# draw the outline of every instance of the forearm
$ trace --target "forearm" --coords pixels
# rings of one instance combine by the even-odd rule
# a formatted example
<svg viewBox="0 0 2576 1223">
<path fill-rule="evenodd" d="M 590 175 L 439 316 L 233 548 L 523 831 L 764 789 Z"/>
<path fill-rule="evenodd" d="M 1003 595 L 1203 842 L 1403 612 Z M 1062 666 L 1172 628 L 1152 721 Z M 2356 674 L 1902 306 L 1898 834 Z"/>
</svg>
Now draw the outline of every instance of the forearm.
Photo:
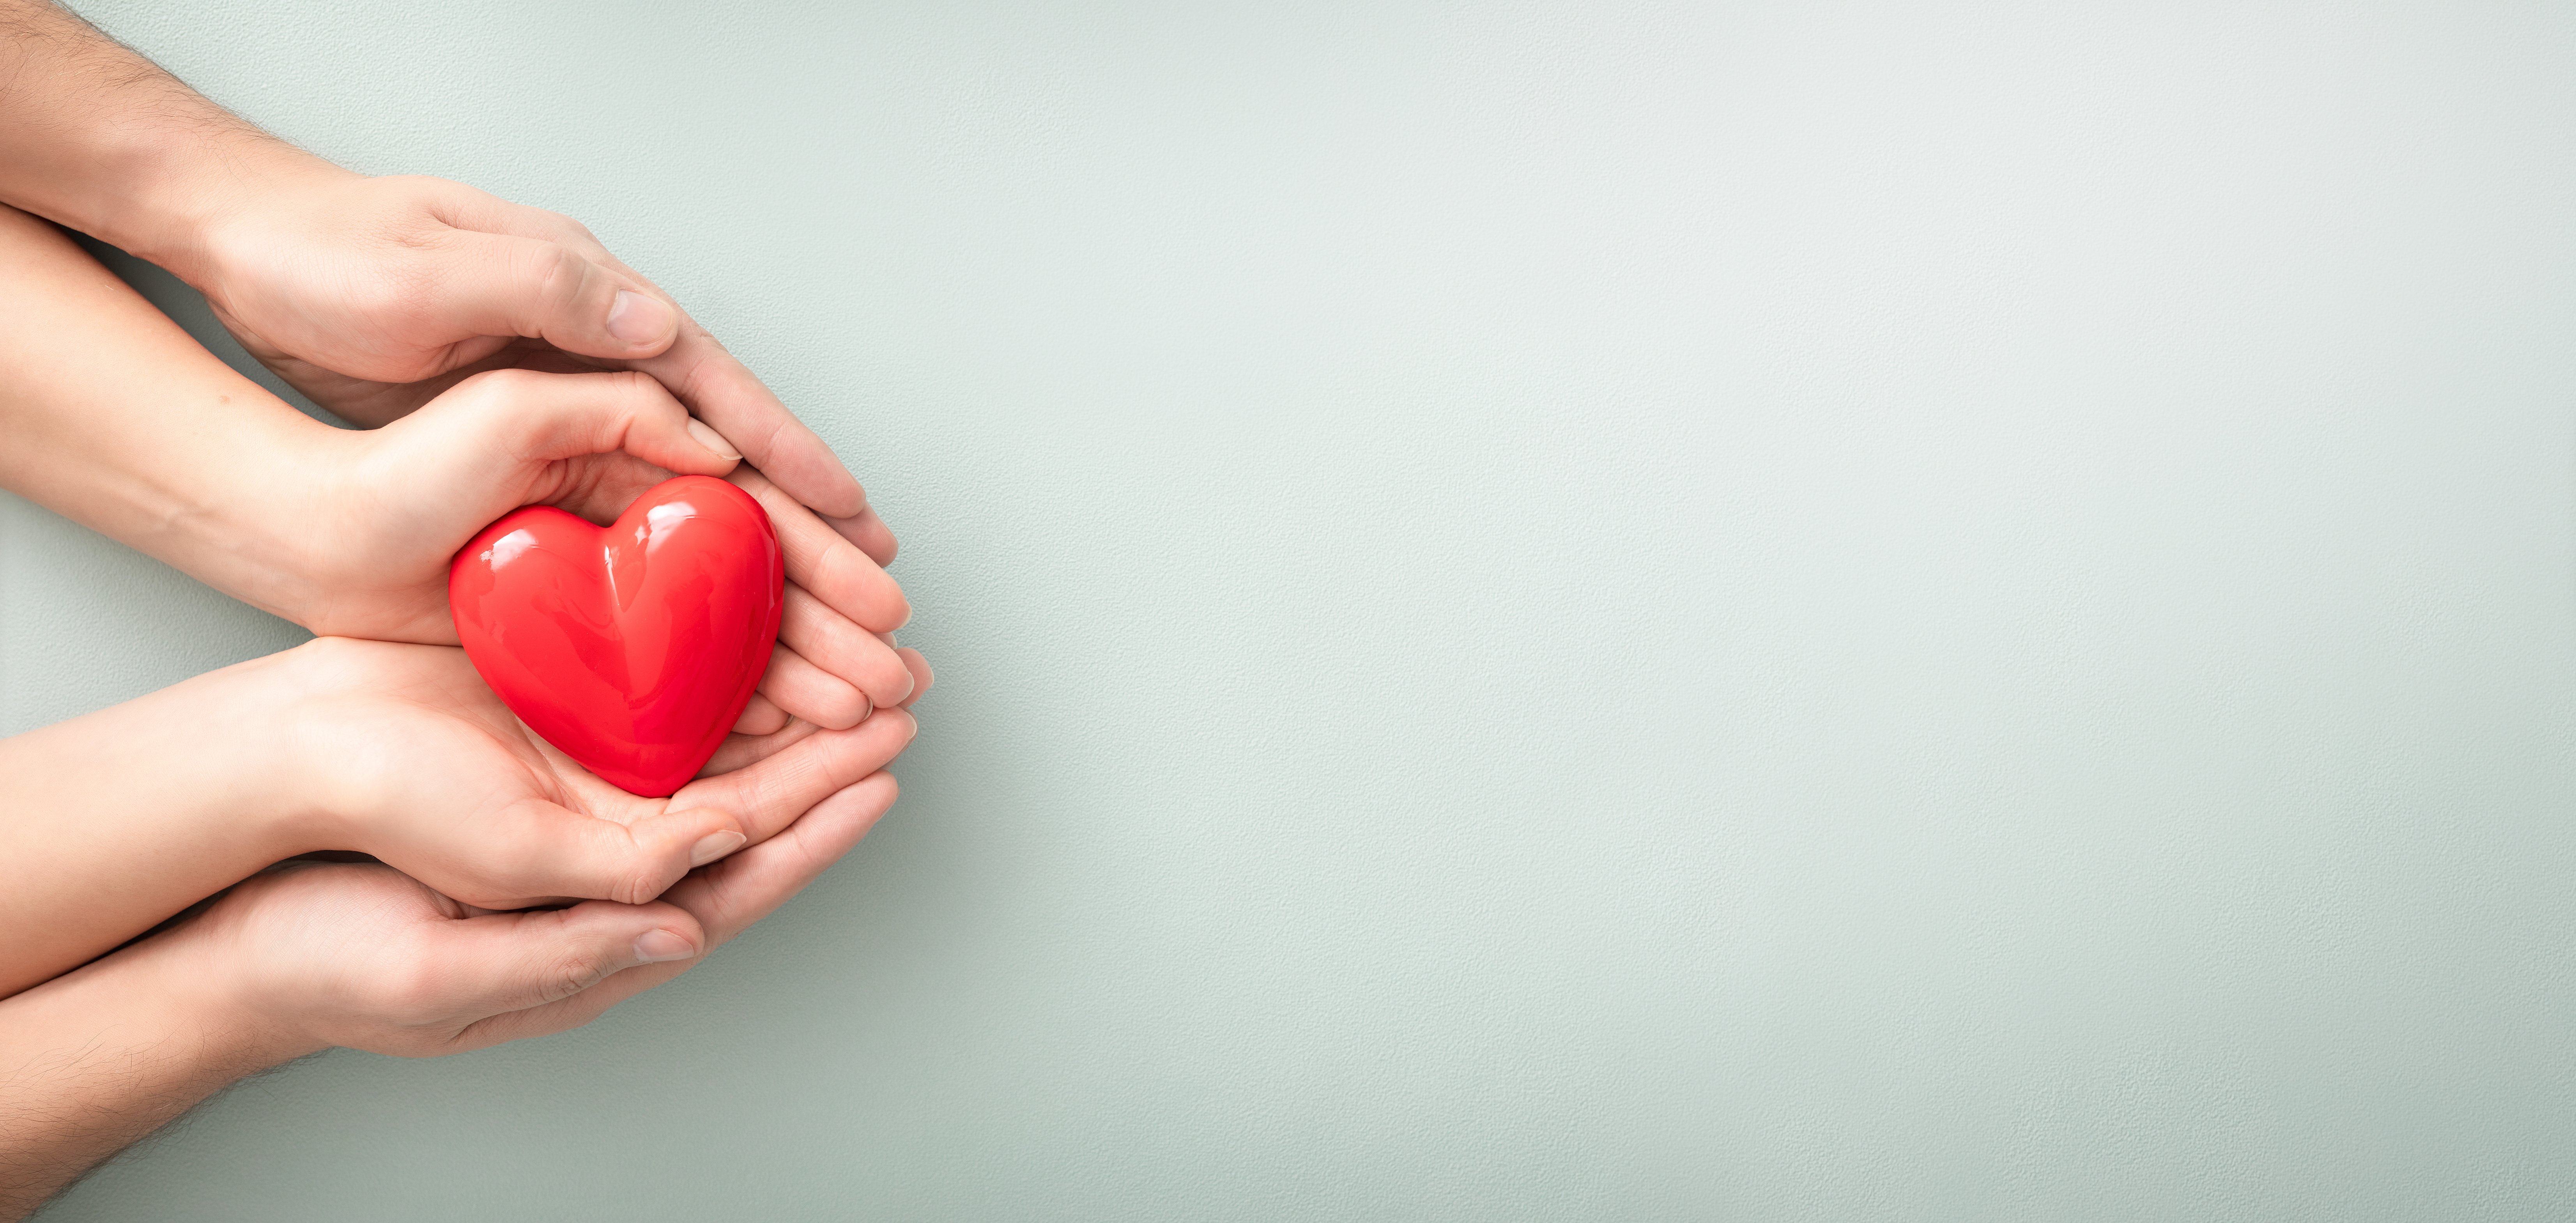
<svg viewBox="0 0 2576 1223">
<path fill-rule="evenodd" d="M 188 941 L 157 938 L 0 1002 L 0 1219 L 19 1219 L 90 1167 L 166 1123 L 236 1078 L 316 1050 L 314 1043 L 256 1020 L 228 1001 L 221 981 L 206 979 L 207 961 Z"/>
<path fill-rule="evenodd" d="M 338 431 L 304 416 L 222 363 L 53 227 L 19 212 L 0 208 L 0 367 L 10 371 L 0 389 L 0 485 L 175 566 L 247 602 L 293 619 L 318 597 L 286 525 L 305 519 L 280 505 L 314 486 L 307 458 L 342 440 Z"/>
<path fill-rule="evenodd" d="M 109 709 L 0 741 L 0 918 L 0 998 L 48 979 L 105 952 L 275 861 L 315 847 L 311 821 L 291 791 L 297 656 L 291 653 L 225 668 Z"/>
<path fill-rule="evenodd" d="M 306 176 L 346 176 L 346 172 L 278 140 L 221 108 L 139 55 L 47 0 L 0 0 L 0 202 L 44 216 L 170 268 L 193 282 L 204 255 L 201 240 L 212 217 Z"/>
</svg>

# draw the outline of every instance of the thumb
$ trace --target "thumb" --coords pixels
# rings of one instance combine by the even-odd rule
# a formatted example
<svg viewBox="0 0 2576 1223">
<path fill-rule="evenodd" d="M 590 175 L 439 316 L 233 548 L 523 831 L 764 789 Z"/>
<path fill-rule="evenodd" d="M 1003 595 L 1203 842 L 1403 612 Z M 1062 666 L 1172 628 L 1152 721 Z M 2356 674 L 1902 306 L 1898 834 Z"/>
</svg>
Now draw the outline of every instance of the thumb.
<svg viewBox="0 0 2576 1223">
<path fill-rule="evenodd" d="M 449 231 L 441 246 L 424 311 L 440 319 L 460 339 L 478 336 L 539 337 L 563 350 L 597 358 L 634 359 L 652 356 L 669 348 L 679 333 L 680 311 L 651 286 L 567 244 L 539 238 L 458 229 Z"/>
<path fill-rule="evenodd" d="M 610 372 L 569 374 L 498 369 L 473 376 L 440 398 L 455 398 L 471 423 L 451 442 L 459 461 L 486 467 L 495 441 L 524 460 L 541 462 L 622 451 L 667 470 L 686 474 L 725 475 L 740 461 L 740 453 L 712 428 L 693 418 L 659 381 L 639 372 Z"/>
<path fill-rule="evenodd" d="M 440 923 L 426 931 L 417 959 L 419 986 L 434 996 L 417 1000 L 450 1022 L 473 1021 L 556 1002 L 579 993 L 632 966 L 695 958 L 709 942 L 695 917 L 670 904 L 626 905 L 593 900 L 567 909 L 488 914 Z"/>
<path fill-rule="evenodd" d="M 434 835 L 434 842 L 391 846 L 378 855 L 441 893 L 483 909 L 511 909 L 570 897 L 641 904 L 658 896 L 694 868 L 733 852 L 749 839 L 735 818 L 719 806 L 707 805 L 644 819 L 632 825 L 581 813 L 543 799 L 529 798 L 485 811 Z"/>
</svg>

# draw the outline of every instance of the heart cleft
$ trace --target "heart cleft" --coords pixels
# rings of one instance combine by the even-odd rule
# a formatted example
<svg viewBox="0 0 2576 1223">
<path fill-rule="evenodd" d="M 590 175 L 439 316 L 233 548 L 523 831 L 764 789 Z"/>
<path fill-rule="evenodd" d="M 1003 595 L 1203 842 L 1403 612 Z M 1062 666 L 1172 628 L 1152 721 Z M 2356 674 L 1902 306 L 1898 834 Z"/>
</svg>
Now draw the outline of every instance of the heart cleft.
<svg viewBox="0 0 2576 1223">
<path fill-rule="evenodd" d="M 549 506 L 523 507 L 485 528 L 458 553 L 450 569 L 449 602 L 466 655 L 487 684 L 535 733 L 607 781 L 639 796 L 667 796 L 688 782 L 719 747 L 766 673 L 783 613 L 784 557 L 765 510 L 739 487 L 709 476 L 681 476 L 651 488 L 606 529 Z"/>
</svg>

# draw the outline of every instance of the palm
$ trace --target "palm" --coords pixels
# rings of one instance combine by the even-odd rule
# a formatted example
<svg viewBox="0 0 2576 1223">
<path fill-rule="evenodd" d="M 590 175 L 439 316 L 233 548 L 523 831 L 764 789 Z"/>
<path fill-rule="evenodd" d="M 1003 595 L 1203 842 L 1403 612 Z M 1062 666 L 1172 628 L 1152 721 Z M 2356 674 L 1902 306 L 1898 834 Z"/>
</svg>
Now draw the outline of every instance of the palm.
<svg viewBox="0 0 2576 1223">
<path fill-rule="evenodd" d="M 309 625 L 319 633 L 447 645 L 458 641 L 447 600 L 448 569 L 458 549 L 490 522 L 523 505 L 552 505 L 606 526 L 642 493 L 676 473 L 626 454 L 613 453 L 572 456 L 485 476 L 481 483 L 459 488 L 423 477 L 407 453 L 396 451 L 354 470 L 336 498 L 345 534 L 338 551 L 347 561 Z"/>
<path fill-rule="evenodd" d="M 889 635 L 909 618 L 909 605 L 880 566 L 894 554 L 893 538 L 872 512 L 828 525 L 746 464 L 729 461 L 672 425 L 703 432 L 660 379 L 692 386 L 690 378 L 569 354 L 539 340 L 514 340 L 442 375 L 416 383 L 377 382 L 340 374 L 271 347 L 227 318 L 256 355 L 323 405 L 374 428 L 340 436 L 351 458 L 323 474 L 312 521 L 325 524 L 307 551 L 324 562 L 302 600 L 304 624 L 318 633 L 441 645 L 458 641 L 446 600 L 447 569 L 457 550 L 489 523 L 524 505 L 553 505 L 600 525 L 609 524 L 646 490 L 676 474 L 723 472 L 763 504 L 785 552 L 788 597 L 777 663 L 764 678 L 746 728 L 775 728 L 787 717 L 846 728 L 874 707 L 903 703 L 927 684 L 928 668 L 916 653 L 898 650 Z M 559 412 L 587 393 L 597 413 L 621 403 L 626 427 L 546 428 L 539 419 L 551 405 Z M 609 385 L 627 388 L 623 397 L 596 394 Z"/>
<path fill-rule="evenodd" d="M 686 971 L 696 960 L 619 968 L 630 960 L 580 953 L 580 930 L 606 928 L 625 939 L 643 924 L 695 931 L 700 952 L 720 946 L 769 913 L 850 850 L 895 799 L 892 780 L 880 773 L 817 804 L 769 841 L 690 874 L 655 904 L 636 908 L 597 901 L 562 910 L 496 914 L 460 903 L 384 865 L 296 861 L 255 877 L 220 897 L 177 935 L 210 934 L 217 943 L 251 950 L 241 981 L 252 993 L 289 1003 L 312 1033 L 329 1043 L 406 1056 L 436 1056 L 577 1027 L 623 999 Z"/>
<path fill-rule="evenodd" d="M 413 382 L 384 382 L 346 375 L 285 351 L 217 305 L 213 313 L 251 356 L 317 405 L 361 427 L 377 427 L 403 417 L 472 374 L 497 369 L 519 369 L 547 373 L 585 373 L 628 369 L 630 362 L 585 357 L 563 351 L 539 339 L 485 337 L 452 346 L 440 365 L 444 372 Z"/>
<path fill-rule="evenodd" d="M 583 839 L 625 839 L 687 799 L 640 798 L 608 785 L 528 731 L 479 679 L 461 650 L 346 643 L 338 660 L 335 695 L 317 704 L 308 726 L 327 759 L 343 761 L 342 773 L 357 780 L 347 801 L 363 821 L 371 806 L 400 804 L 406 814 L 400 825 L 384 821 L 407 870 L 458 899 L 496 910 L 553 902 L 552 896 L 509 891 L 509 873 L 495 879 L 489 865 L 525 843 L 533 825 L 586 819 L 601 825 L 572 832 Z M 403 847 L 400 826 L 435 829 L 436 840 Z M 469 847 L 486 847 L 497 852 L 480 863 L 456 856 Z"/>
</svg>

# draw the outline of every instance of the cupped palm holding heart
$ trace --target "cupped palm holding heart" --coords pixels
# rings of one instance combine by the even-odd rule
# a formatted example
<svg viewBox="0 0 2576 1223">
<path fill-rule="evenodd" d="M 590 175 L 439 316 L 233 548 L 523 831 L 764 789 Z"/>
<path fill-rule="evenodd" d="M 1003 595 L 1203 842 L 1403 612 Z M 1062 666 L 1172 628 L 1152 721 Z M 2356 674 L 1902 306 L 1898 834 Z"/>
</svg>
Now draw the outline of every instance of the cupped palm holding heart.
<svg viewBox="0 0 2576 1223">
<path fill-rule="evenodd" d="M 282 436 L 207 460 L 232 484 L 259 488 L 273 502 L 238 529 L 251 540 L 214 553 L 147 548 L 232 595 L 328 636 L 449 645 L 460 643 L 448 596 L 451 562 L 468 542 L 499 517 L 528 506 L 550 506 L 590 522 L 606 522 L 675 474 L 721 477 L 760 504 L 776 537 L 785 579 L 776 650 L 736 729 L 753 735 L 781 730 L 793 718 L 834 730 L 855 726 L 872 709 L 902 705 L 929 676 L 918 653 L 894 647 L 889 635 L 910 617 L 909 603 L 882 566 L 892 555 L 871 556 L 745 465 L 725 439 L 694 419 L 658 382 L 640 373 L 542 373 L 505 368 L 466 377 L 416 411 L 375 429 L 339 431 L 290 412 L 258 423 Z"/>
<path fill-rule="evenodd" d="M 11 880 L 0 892 L 0 1048 L 28 1052 L 1 1076 L 0 1140 L 0 1184 L 0 1216 L 30 1207 L 63 1179 L 240 1074 L 337 1044 L 426 1056 L 564 1028 L 681 970 L 817 876 L 895 801 L 890 765 L 918 728 L 905 708 L 931 684 L 924 660 L 892 642 L 909 608 L 884 570 L 894 542 L 838 459 L 707 335 L 622 267 L 512 258 L 514 269 L 592 268 L 499 293 L 496 242 L 523 256 L 546 243 L 477 230 L 455 211 L 406 228 L 351 222 L 370 193 L 422 196 L 417 180 L 362 180 L 309 165 L 267 186 L 338 174 L 301 217 L 337 229 L 317 257 L 253 261 L 361 289 L 362 302 L 223 293 L 193 280 L 265 361 L 364 430 L 340 429 L 299 412 L 209 353 L 49 223 L 0 206 L 0 486 L 316 633 L 315 641 L 0 741 L 1 846 Z M 434 316 L 442 297 L 499 324 L 500 335 L 403 331 L 430 366 L 315 367 L 277 320 L 316 322 L 331 339 L 384 337 L 342 307 L 379 304 L 401 324 Z M 629 326 L 606 357 L 570 360 L 527 307 L 637 321 L 661 300 L 661 323 Z M 745 450 L 830 523 L 743 463 Z M 173 98 L 145 82 L 156 114 Z"/>
<path fill-rule="evenodd" d="M 180 742 L 224 783 L 200 779 L 179 793 L 241 806 L 209 817 L 156 791 L 133 802 L 130 835 L 108 835 L 94 813 L 90 838 L 66 844 L 63 861 L 39 864 L 19 846 L 24 877 L 79 882 L 109 869 L 78 854 L 130 857 L 133 845 L 157 846 L 153 870 L 125 865 L 114 896 L 11 911 L 57 914 L 41 931 L 19 923 L 17 969 L 47 975 L 95 956 L 264 864 L 322 849 L 366 852 L 465 903 L 496 909 L 585 898 L 637 903 L 727 853 L 760 842 L 830 790 L 806 794 L 804 781 L 855 785 L 909 741 L 911 719 L 895 713 L 929 686 L 927 663 L 889 639 L 910 608 L 878 561 L 774 487 L 657 382 L 641 373 L 496 370 L 464 378 L 407 415 L 375 429 L 339 430 L 295 411 L 223 366 L 137 299 L 136 360 L 145 369 L 173 368 L 149 397 L 83 399 L 89 410 L 44 417 L 0 454 L 10 487 L 325 638 L 295 651 L 227 669 L 57 729 L 75 741 Z M 485 527 L 528 506 L 607 523 L 677 475 L 691 505 L 731 505 L 734 523 L 765 522 L 752 567 L 771 615 L 739 635 L 693 711 L 710 723 L 654 776 L 605 781 L 513 716 L 467 664 L 447 596 L 452 563 Z M 151 437 L 162 398 L 200 403 L 186 448 L 117 447 L 94 438 Z M 10 741 L 60 763 L 69 749 L 35 744 L 53 730 Z M 44 777 L 113 773 L 113 755 Z M 34 380 L 22 391 L 71 400 L 74 389 Z M 220 736 L 193 731 L 212 708 L 224 709 Z M 75 801 L 49 792 L 24 796 L 29 810 Z M 655 504 L 641 507 L 648 555 Z"/>
<path fill-rule="evenodd" d="M 684 475 L 650 489 L 604 530 L 551 506 L 524 507 L 489 526 L 459 552 L 451 567 L 449 594 L 456 629 L 477 672 L 530 729 L 605 780 L 640 796 L 669 796 L 696 775 L 743 712 L 770 661 L 784 606 L 784 560 L 769 518 L 758 502 L 727 482 Z"/>
</svg>

